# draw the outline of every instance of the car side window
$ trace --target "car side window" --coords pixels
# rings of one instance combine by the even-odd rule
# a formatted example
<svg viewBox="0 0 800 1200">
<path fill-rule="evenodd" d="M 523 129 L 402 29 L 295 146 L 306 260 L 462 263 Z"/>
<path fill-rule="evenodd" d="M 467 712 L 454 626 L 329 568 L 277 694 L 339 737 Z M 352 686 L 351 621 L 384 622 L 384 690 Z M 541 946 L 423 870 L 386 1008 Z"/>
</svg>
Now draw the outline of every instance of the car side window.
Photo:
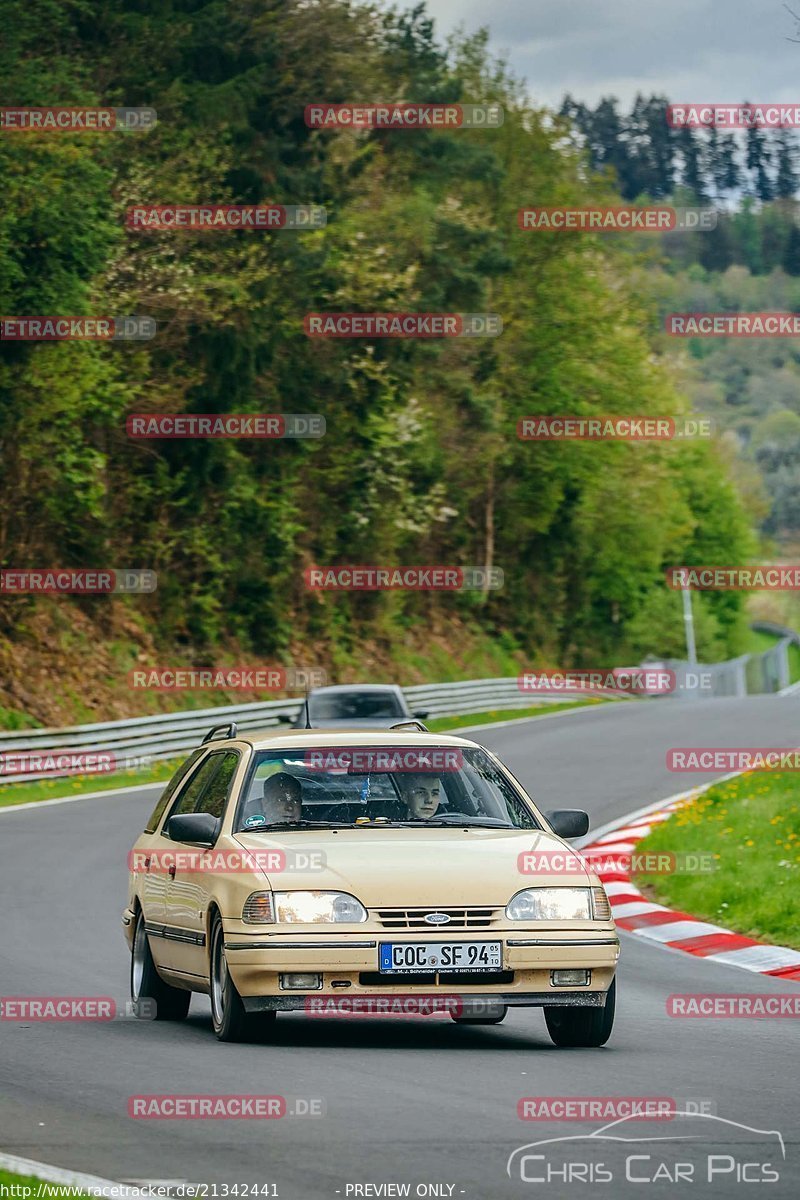
<svg viewBox="0 0 800 1200">
<path fill-rule="evenodd" d="M 159 799 L 153 812 L 145 827 L 144 833 L 153 833 L 157 829 L 162 816 L 167 806 L 186 777 L 203 752 L 203 747 L 197 749 L 183 762 L 167 784 Z"/>
<path fill-rule="evenodd" d="M 183 815 L 200 811 L 197 806 L 207 786 L 221 765 L 222 751 L 210 754 L 198 768 L 183 791 L 169 816 Z"/>
<path fill-rule="evenodd" d="M 221 764 L 203 793 L 198 799 L 198 804 L 195 811 L 209 814 L 217 818 L 222 817 L 230 790 L 232 781 L 239 763 L 239 754 L 232 751 L 223 753 Z"/>
</svg>

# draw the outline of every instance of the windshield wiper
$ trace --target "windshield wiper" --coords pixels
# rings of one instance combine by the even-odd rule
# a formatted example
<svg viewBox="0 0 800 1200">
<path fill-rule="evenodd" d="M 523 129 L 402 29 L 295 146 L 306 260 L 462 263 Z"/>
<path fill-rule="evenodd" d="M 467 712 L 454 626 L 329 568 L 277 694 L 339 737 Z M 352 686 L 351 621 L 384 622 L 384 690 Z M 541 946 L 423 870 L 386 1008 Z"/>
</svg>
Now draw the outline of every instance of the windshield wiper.
<svg viewBox="0 0 800 1200">
<path fill-rule="evenodd" d="M 504 828 L 511 829 L 518 828 L 497 818 L 483 817 L 474 817 L 467 815 L 448 814 L 434 819 L 417 818 L 394 822 L 391 824 L 406 827 L 442 827 L 463 826 L 487 828 Z"/>
<path fill-rule="evenodd" d="M 258 833 L 262 832 L 277 833 L 305 828 L 348 828 L 353 826 L 347 823 L 331 821 L 301 819 L 296 821 L 267 824 L 238 829 L 238 833 Z"/>
</svg>

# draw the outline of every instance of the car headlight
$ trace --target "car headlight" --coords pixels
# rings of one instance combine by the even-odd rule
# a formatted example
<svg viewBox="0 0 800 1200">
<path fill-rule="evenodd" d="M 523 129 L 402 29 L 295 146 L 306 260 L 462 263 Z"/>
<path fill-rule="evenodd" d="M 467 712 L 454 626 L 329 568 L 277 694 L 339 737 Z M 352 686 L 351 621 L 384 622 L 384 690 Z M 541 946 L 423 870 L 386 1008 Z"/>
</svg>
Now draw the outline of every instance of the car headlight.
<svg viewBox="0 0 800 1200">
<path fill-rule="evenodd" d="M 557 887 L 527 888 L 517 893 L 506 907 L 507 919 L 520 921 L 591 920 L 593 915 L 590 888 Z"/>
<path fill-rule="evenodd" d="M 294 891 L 290 892 L 273 892 L 273 901 L 276 921 L 291 923 L 363 923 L 369 918 L 366 909 L 354 896 L 345 893 L 320 891 Z"/>
</svg>

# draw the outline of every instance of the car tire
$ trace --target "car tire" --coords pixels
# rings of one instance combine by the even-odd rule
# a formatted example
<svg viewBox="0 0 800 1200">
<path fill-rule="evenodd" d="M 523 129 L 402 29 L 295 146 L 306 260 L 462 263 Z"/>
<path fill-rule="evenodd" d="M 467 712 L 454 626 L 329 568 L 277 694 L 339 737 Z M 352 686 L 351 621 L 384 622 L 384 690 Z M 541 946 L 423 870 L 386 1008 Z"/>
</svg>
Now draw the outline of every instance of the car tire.
<svg viewBox="0 0 800 1200">
<path fill-rule="evenodd" d="M 599 1047 L 607 1042 L 613 1029 L 615 1010 L 616 979 L 613 979 L 607 993 L 605 1003 L 602 1007 L 586 1006 L 544 1006 L 544 1012 L 547 1029 L 552 1041 L 559 1047 Z"/>
<path fill-rule="evenodd" d="M 506 1017 L 508 1010 L 507 1006 L 504 1006 L 501 1012 L 492 1015 L 478 1016 L 463 1016 L 452 1013 L 450 1014 L 453 1021 L 458 1024 L 469 1025 L 493 1025 L 501 1023 Z"/>
<path fill-rule="evenodd" d="M 240 1042 L 248 1039 L 254 1031 L 254 1023 L 252 1017 L 246 1013 L 241 996 L 238 992 L 228 971 L 225 953 L 223 924 L 219 914 L 215 914 L 211 927 L 209 961 L 212 1024 L 216 1037 L 223 1042 Z"/>
<path fill-rule="evenodd" d="M 159 975 L 153 959 L 146 930 L 144 915 L 140 909 L 137 917 L 131 954 L 130 988 L 132 1009 L 135 1016 L 147 1019 L 176 1021 L 185 1019 L 189 1010 L 192 992 L 168 985 Z"/>
</svg>

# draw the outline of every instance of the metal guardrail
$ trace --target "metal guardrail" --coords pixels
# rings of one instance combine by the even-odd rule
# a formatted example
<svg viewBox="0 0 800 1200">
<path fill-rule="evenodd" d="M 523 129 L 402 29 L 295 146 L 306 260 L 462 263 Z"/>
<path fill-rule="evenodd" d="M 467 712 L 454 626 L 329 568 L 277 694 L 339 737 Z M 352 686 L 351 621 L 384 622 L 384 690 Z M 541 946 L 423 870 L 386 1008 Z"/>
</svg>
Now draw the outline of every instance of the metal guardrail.
<svg viewBox="0 0 800 1200">
<path fill-rule="evenodd" d="M 235 720 L 240 732 L 276 727 L 282 714 L 294 719 L 301 709 L 302 699 L 256 702 L 67 727 L 0 732 L 0 783 L 9 784 L 76 773 L 69 771 L 36 770 L 4 774 L 5 757 L 16 751 L 21 754 L 97 754 L 110 756 L 116 769 L 138 766 L 145 762 L 181 756 L 197 746 L 211 726 Z M 800 645 L 800 633 L 763 622 L 754 624 L 752 628 L 779 636 L 777 644 L 761 654 L 749 654 L 718 664 L 692 664 L 678 660 L 666 660 L 663 665 L 676 672 L 677 696 L 731 696 L 784 691 L 790 683 L 788 648 L 792 643 Z M 520 692 L 517 676 L 412 686 L 402 689 L 412 711 L 425 710 L 433 718 L 491 711 L 520 709 L 564 701 L 565 695 Z M 710 686 L 686 687 L 685 680 L 699 674 L 708 675 Z"/>
<path fill-rule="evenodd" d="M 3 775 L 4 756 L 16 752 L 20 754 L 95 754 L 111 756 L 116 769 L 132 768 L 145 762 L 180 756 L 195 748 L 212 726 L 234 720 L 241 732 L 278 727 L 280 714 L 296 717 L 302 707 L 303 700 L 277 700 L 203 709 L 67 727 L 0 732 L 0 783 L 11 784 L 75 773 L 67 771 L 29 771 Z M 521 692 L 515 677 L 412 686 L 403 690 L 411 710 L 426 710 L 431 718 L 507 709 L 528 708 L 564 700 L 558 696 L 532 696 Z"/>
<path fill-rule="evenodd" d="M 800 634 L 786 627 L 768 622 L 755 622 L 751 626 L 754 631 L 768 633 L 780 639 L 764 652 L 747 654 L 715 664 L 691 664 L 684 660 L 666 660 L 665 665 L 676 673 L 676 694 L 682 697 L 713 696 L 717 697 L 780 693 L 786 690 L 790 683 L 789 647 L 793 644 L 800 645 Z M 691 687 L 687 681 L 694 681 Z"/>
</svg>

